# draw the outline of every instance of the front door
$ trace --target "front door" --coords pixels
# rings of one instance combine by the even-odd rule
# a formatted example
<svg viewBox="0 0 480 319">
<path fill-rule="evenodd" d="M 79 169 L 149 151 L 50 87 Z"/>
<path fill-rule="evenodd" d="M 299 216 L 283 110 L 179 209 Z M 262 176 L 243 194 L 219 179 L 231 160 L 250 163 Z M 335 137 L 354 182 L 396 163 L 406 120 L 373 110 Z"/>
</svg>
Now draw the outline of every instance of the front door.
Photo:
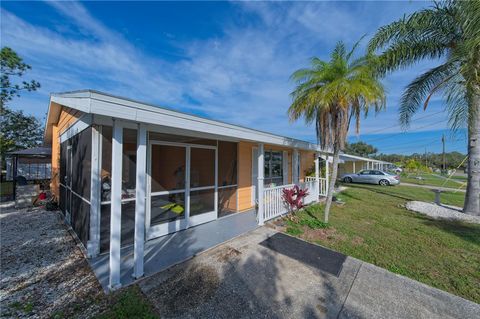
<svg viewBox="0 0 480 319">
<path fill-rule="evenodd" d="M 147 225 L 147 240 L 213 220 L 217 218 L 216 175 L 216 147 L 212 146 L 194 145 L 175 143 L 151 141 L 149 145 L 148 185 L 146 227 Z"/>
</svg>

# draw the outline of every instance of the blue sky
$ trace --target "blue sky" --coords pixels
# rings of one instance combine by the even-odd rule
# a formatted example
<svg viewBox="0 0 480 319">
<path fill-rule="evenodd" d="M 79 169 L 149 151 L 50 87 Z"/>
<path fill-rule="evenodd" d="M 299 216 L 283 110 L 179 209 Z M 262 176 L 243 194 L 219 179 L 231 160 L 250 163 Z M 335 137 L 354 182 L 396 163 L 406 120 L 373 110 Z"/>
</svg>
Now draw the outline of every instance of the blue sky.
<svg viewBox="0 0 480 319">
<path fill-rule="evenodd" d="M 11 107 L 24 110 L 41 118 L 45 117 L 50 93 L 90 88 L 220 120 L 315 142 L 314 129 L 301 122 L 289 123 L 286 112 L 291 101 L 289 94 L 295 86 L 288 79 L 292 72 L 307 65 L 312 55 L 326 60 L 337 41 L 342 40 L 351 47 L 362 35 L 368 36 L 360 49 L 364 49 L 367 41 L 377 28 L 431 3 L 410 1 L 393 2 L 194 2 L 1 2 L 1 45 L 13 47 L 33 68 L 26 77 L 40 81 L 43 87 L 37 92 L 25 94 L 11 103 Z M 398 124 L 398 100 L 405 85 L 419 73 L 434 65 L 432 61 L 425 61 L 409 69 L 394 73 L 383 80 L 387 90 L 387 110 L 362 120 L 360 136 L 356 136 L 352 128 L 349 141 L 363 140 L 372 143 L 385 153 L 404 153 L 441 151 L 441 134 L 447 134 L 447 150 L 466 152 L 465 132 L 461 131 L 454 136 L 447 130 L 447 120 L 440 97 L 433 98 L 427 112 L 420 111 L 407 134 Z"/>
</svg>

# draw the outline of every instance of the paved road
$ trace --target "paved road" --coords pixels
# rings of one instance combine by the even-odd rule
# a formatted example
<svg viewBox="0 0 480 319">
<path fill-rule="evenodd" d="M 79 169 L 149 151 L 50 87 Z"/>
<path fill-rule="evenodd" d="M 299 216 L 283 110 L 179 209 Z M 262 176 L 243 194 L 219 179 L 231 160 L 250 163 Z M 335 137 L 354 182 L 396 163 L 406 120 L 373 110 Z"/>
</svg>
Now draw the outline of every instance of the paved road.
<svg viewBox="0 0 480 319">
<path fill-rule="evenodd" d="M 260 243 L 276 233 L 268 228 L 262 227 L 199 255 L 192 259 L 141 281 L 139 285 L 144 293 L 155 306 L 162 317 L 183 318 L 480 318 L 480 305 L 393 273 L 351 257 L 346 258 L 338 276 L 306 264 L 306 260 L 286 256 L 298 256 L 298 251 L 288 253 L 279 253 Z"/>
<path fill-rule="evenodd" d="M 401 184 L 400 185 L 417 187 L 431 189 L 439 189 L 443 191 L 456 192 L 461 192 L 465 193 L 467 191 L 464 189 L 459 189 L 443 187 L 428 185 L 420 185 L 411 183 L 401 182 Z"/>
</svg>

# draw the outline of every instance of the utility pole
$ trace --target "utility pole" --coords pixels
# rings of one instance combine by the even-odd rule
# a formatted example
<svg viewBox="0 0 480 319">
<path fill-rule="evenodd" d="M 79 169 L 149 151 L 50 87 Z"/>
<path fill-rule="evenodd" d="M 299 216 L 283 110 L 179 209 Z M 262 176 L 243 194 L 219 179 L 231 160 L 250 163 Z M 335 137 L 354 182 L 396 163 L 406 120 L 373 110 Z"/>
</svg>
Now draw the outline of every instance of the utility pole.
<svg viewBox="0 0 480 319">
<path fill-rule="evenodd" d="M 443 167 L 442 173 L 445 174 L 446 172 L 446 166 L 445 149 L 445 136 L 443 133 L 442 138 L 442 162 L 443 160 L 442 169 Z"/>
<path fill-rule="evenodd" d="M 428 168 L 427 153 L 427 149 L 425 146 L 425 168 L 427 169 Z"/>
</svg>

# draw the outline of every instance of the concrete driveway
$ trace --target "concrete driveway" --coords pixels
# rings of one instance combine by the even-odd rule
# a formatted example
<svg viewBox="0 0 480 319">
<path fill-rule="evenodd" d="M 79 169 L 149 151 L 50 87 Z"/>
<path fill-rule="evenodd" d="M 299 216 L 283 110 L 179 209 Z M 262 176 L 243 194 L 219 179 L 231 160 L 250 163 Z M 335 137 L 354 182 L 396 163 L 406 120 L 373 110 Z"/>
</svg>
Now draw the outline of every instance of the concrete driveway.
<svg viewBox="0 0 480 319">
<path fill-rule="evenodd" d="M 295 246 L 283 245 L 279 252 L 265 245 L 265 240 L 275 234 L 273 230 L 262 227 L 221 245 L 156 275 L 146 278 L 138 284 L 162 317 L 177 318 L 480 318 L 480 305 L 447 293 L 350 257 L 344 258 L 337 273 L 316 267 L 315 262 L 319 265 L 330 262 L 319 257 L 298 260 L 298 251 L 291 251 Z"/>
</svg>

